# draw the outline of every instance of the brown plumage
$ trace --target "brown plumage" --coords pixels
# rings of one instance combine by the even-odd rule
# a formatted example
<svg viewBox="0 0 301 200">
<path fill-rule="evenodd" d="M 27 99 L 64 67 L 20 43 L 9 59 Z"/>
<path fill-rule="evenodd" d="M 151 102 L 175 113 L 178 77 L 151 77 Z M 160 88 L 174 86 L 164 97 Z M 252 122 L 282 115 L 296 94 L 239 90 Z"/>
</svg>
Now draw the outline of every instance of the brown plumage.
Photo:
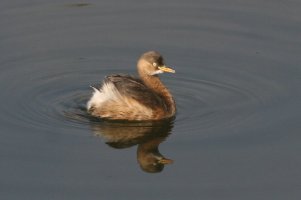
<svg viewBox="0 0 301 200">
<path fill-rule="evenodd" d="M 174 73 L 175 71 L 165 66 L 162 57 L 158 52 L 151 51 L 142 55 L 138 61 L 137 67 L 139 75 L 141 79 L 126 75 L 111 75 L 106 77 L 100 89 L 93 88 L 94 92 L 91 98 L 87 104 L 87 108 L 91 115 L 102 118 L 117 120 L 159 120 L 174 117 L 176 110 L 174 99 L 168 90 L 159 79 L 158 74 L 165 72 L 169 72 Z"/>
</svg>

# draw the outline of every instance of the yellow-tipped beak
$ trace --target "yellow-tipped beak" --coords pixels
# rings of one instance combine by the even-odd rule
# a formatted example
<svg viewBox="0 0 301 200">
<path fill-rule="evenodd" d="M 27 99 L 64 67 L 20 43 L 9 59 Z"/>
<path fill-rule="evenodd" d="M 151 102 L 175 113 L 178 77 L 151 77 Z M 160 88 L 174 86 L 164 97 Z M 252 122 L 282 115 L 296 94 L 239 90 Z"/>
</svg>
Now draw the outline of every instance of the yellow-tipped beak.
<svg viewBox="0 0 301 200">
<path fill-rule="evenodd" d="M 158 161 L 158 163 L 163 164 L 172 164 L 173 162 L 173 160 L 165 158 L 162 158 L 162 159 Z"/>
<path fill-rule="evenodd" d="M 164 65 L 162 66 L 157 67 L 160 68 L 158 69 L 164 72 L 175 73 L 175 70 L 172 69 Z"/>
</svg>

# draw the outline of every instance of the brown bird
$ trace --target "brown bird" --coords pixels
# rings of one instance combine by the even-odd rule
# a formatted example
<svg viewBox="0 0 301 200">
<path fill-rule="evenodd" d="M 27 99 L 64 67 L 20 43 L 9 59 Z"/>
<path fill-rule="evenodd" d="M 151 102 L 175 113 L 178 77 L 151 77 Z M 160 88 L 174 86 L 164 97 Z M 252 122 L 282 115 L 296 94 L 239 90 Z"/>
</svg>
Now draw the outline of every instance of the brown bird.
<svg viewBox="0 0 301 200">
<path fill-rule="evenodd" d="M 93 116 L 112 120 L 132 120 L 136 121 L 147 120 L 154 120 L 167 119 L 175 116 L 176 110 L 175 102 L 170 92 L 163 84 L 157 75 L 165 72 L 174 73 L 176 71 L 164 65 L 163 57 L 158 52 L 150 51 L 143 54 L 139 59 L 137 65 L 138 72 L 140 79 L 125 75 L 111 75 L 106 77 L 102 85 L 99 89 L 92 87 L 94 90 L 93 94 L 87 105 L 88 112 Z"/>
</svg>

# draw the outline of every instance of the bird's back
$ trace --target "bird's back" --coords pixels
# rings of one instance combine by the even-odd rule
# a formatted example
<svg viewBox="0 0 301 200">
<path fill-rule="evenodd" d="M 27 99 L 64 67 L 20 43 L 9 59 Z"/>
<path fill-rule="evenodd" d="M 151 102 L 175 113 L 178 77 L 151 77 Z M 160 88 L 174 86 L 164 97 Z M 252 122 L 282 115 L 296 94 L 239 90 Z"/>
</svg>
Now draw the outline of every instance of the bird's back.
<svg viewBox="0 0 301 200">
<path fill-rule="evenodd" d="M 88 103 L 88 109 L 91 114 L 98 117 L 111 119 L 130 120 L 150 120 L 154 119 L 154 116 L 157 116 L 160 109 L 164 109 L 165 105 L 161 97 L 153 91 L 146 86 L 141 80 L 127 75 L 111 75 L 106 77 L 102 86 L 100 89 L 95 89 L 92 97 Z"/>
</svg>

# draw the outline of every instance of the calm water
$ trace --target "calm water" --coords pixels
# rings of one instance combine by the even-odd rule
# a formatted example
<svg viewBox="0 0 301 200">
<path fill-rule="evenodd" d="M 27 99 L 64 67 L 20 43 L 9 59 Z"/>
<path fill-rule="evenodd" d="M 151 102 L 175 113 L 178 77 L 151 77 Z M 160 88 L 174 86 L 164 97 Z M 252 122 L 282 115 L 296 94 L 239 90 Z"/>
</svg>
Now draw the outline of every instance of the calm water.
<svg viewBox="0 0 301 200">
<path fill-rule="evenodd" d="M 260 1 L 256 0 L 215 2 L 207 0 L 201 1 L 172 1 L 140 3 L 136 1 L 112 1 L 108 2 L 90 1 L 79 4 L 74 1 L 23 1 L 14 0 L 2 2 L 0 8 L 0 128 L 0 195 L 1 199 L 193 199 L 274 199 L 301 199 L 301 137 L 300 133 L 301 103 L 301 56 L 301 1 Z M 172 92 L 177 102 L 178 112 L 175 120 L 161 124 L 145 124 L 109 123 L 91 118 L 85 111 L 85 105 L 92 92 L 89 86 L 99 84 L 105 75 L 116 73 L 135 74 L 136 59 L 147 50 L 157 50 L 163 54 L 167 63 L 176 70 L 177 74 L 162 74 L 162 79 Z M 158 152 L 175 162 L 164 167 L 153 168 L 143 161 L 143 151 L 146 147 Z"/>
</svg>

